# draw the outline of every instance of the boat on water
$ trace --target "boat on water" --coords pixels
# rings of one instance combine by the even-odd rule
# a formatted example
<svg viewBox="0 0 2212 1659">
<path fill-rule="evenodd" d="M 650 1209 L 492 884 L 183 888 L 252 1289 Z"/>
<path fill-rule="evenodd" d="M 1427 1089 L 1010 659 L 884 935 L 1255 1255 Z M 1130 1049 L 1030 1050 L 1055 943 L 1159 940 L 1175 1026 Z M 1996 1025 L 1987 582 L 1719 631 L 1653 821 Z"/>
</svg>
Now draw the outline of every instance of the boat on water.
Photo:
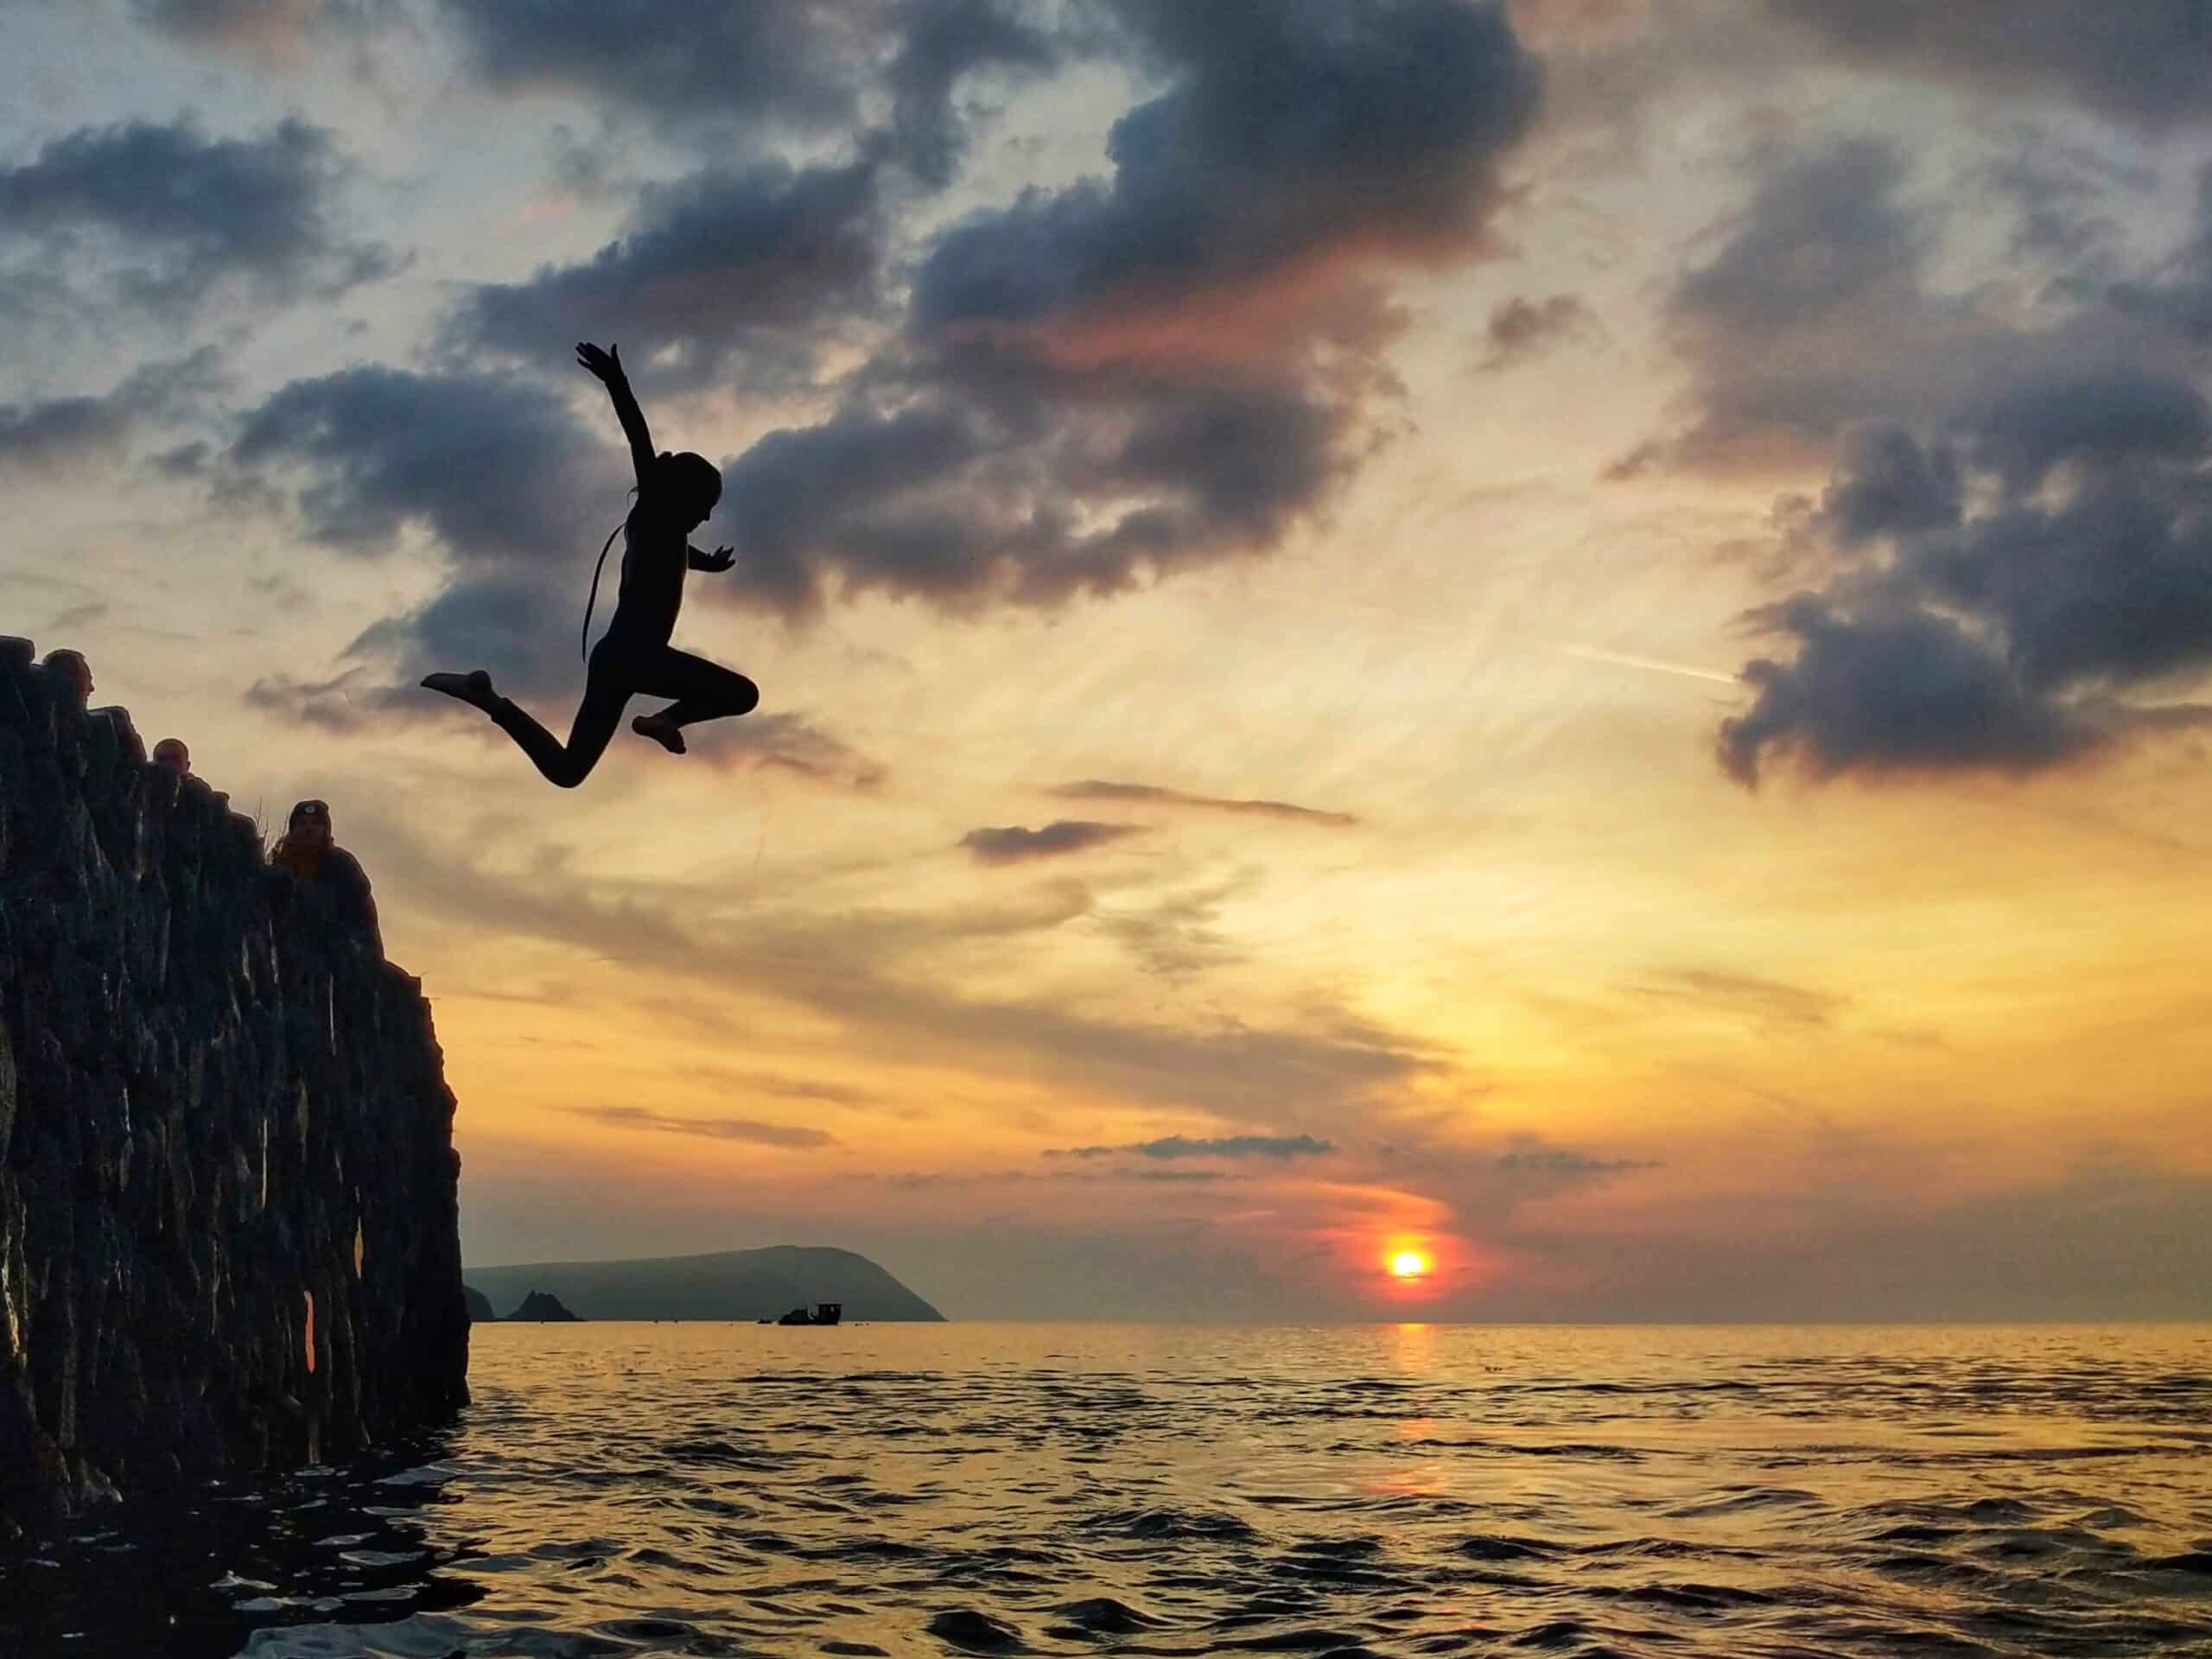
<svg viewBox="0 0 2212 1659">
<path fill-rule="evenodd" d="M 776 1321 L 779 1325 L 837 1325 L 842 1319 L 842 1303 L 826 1302 L 814 1305 L 811 1309 L 803 1306 L 792 1309 Z"/>
</svg>

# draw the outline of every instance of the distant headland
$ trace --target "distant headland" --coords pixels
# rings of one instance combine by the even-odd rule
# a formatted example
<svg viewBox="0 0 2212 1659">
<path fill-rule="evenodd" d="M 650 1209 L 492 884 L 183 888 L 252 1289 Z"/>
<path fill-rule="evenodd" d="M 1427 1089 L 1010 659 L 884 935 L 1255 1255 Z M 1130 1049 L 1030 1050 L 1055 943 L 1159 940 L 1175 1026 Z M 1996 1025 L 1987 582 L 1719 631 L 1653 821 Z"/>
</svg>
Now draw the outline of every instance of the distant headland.
<svg viewBox="0 0 2212 1659">
<path fill-rule="evenodd" d="M 943 1322 L 945 1316 L 876 1263 L 854 1252 L 830 1248 L 786 1245 L 709 1254 L 609 1262 L 537 1263 L 467 1268 L 465 1278 L 493 1306 L 513 1306 L 531 1291 L 544 1291 L 583 1319 L 593 1320 L 691 1319 L 747 1321 L 778 1318 L 795 1306 L 841 1301 L 845 1321 Z"/>
<path fill-rule="evenodd" d="M 509 1323 L 563 1323 L 581 1322 L 579 1316 L 569 1309 L 555 1296 L 543 1291 L 533 1290 L 526 1296 L 519 1307 L 506 1318 Z"/>
</svg>

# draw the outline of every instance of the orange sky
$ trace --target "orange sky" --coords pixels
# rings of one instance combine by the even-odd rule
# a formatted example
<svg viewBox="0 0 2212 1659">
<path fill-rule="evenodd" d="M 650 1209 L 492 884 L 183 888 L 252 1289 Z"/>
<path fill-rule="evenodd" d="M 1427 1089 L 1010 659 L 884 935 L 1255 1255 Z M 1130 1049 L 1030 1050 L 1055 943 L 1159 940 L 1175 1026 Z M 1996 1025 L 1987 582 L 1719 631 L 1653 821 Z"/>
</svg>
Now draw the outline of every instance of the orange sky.
<svg viewBox="0 0 2212 1659">
<path fill-rule="evenodd" d="M 1786 14 L 1549 2 L 1509 19 L 1541 93 L 1520 126 L 1477 110 L 1463 147 L 1414 148 L 1427 199 L 1236 172 L 1203 269 L 1142 264 L 1154 178 L 1108 134 L 1122 114 L 1224 74 L 1203 42 L 975 71 L 955 108 L 969 136 L 949 182 L 884 184 L 861 298 L 830 314 L 717 268 L 685 318 L 645 266 L 690 180 L 773 155 L 803 168 L 858 154 L 888 94 L 864 86 L 845 115 L 737 131 L 611 79 L 497 68 L 496 48 L 439 20 L 385 33 L 292 6 L 255 29 L 163 30 L 116 5 L 0 18 L 1 294 L 27 319 L 0 347 L 6 629 L 88 653 L 99 688 L 251 812 L 321 795 L 375 883 L 391 956 L 424 980 L 461 1108 L 465 1247 L 481 1263 L 820 1242 L 865 1250 L 952 1315 L 1533 1319 L 2204 1316 L 2212 1211 L 2205 753 L 2192 703 L 2212 656 L 2184 626 L 2155 676 L 2104 655 L 2073 677 L 2006 682 L 2058 735 L 2035 756 L 1929 760 L 1892 728 L 1846 755 L 1878 713 L 1859 683 L 1790 682 L 1813 705 L 1740 783 L 1715 758 L 1722 721 L 1754 708 L 1745 664 L 1817 650 L 1755 612 L 1812 593 L 1861 640 L 1899 616 L 1944 619 L 2026 664 L 2027 610 L 1898 586 L 1916 530 L 1867 565 L 1838 526 L 1853 436 L 1885 420 L 1967 458 L 1967 513 L 2063 510 L 2101 450 L 2010 489 L 2011 366 L 2206 388 L 2209 340 L 2181 324 L 2212 122 L 2026 59 L 1991 67 L 1925 39 L 1848 48 Z M 631 339 L 658 442 L 747 465 L 763 435 L 831 420 L 861 375 L 944 375 L 921 301 L 970 303 L 944 239 L 963 225 L 1010 239 L 1024 189 L 1137 263 L 1091 268 L 1048 238 L 1022 255 L 1097 293 L 1001 332 L 1066 374 L 1039 499 L 979 462 L 923 486 L 927 506 L 977 535 L 1042 505 L 1090 535 L 1128 505 L 1072 471 L 1186 399 L 1294 387 L 1336 424 L 1311 481 L 1262 445 L 1236 489 L 1285 489 L 1279 512 L 1231 513 L 1084 593 L 1007 556 L 967 587 L 860 559 L 857 518 L 806 550 L 818 603 L 697 575 L 677 640 L 756 679 L 760 711 L 679 761 L 625 734 L 580 791 L 550 790 L 498 735 L 359 646 L 372 623 L 417 620 L 467 575 L 528 569 L 543 601 L 529 704 L 565 723 L 589 558 L 625 507 L 619 486 L 552 522 L 540 565 L 495 564 L 410 488 L 525 526 L 556 510 L 457 444 L 405 473 L 385 431 L 255 459 L 239 437 L 286 385 L 356 372 L 505 374 L 620 461 L 599 388 L 569 365 L 571 338 Z M 131 122 L 175 123 L 188 139 L 137 165 L 190 167 L 302 113 L 329 135 L 280 249 L 123 222 L 69 169 Z M 466 308 L 588 264 L 629 259 L 522 355 Z M 2207 457 L 2129 459 L 2186 503 Z M 702 544 L 758 535 L 736 486 Z M 1213 466 L 1195 426 L 1159 465 Z M 1433 1259 L 1414 1281 L 1385 1270 L 1402 1249 Z M 1198 137 L 1165 152 L 1206 184 Z M 996 858 L 1053 823 L 1095 826 Z"/>
</svg>

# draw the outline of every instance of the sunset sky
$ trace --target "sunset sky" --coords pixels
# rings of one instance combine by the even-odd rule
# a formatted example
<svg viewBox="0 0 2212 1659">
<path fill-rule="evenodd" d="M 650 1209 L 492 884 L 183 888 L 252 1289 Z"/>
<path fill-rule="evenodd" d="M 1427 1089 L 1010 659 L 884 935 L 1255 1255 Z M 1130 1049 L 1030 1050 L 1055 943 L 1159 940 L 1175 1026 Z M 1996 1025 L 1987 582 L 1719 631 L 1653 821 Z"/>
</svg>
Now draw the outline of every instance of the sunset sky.
<svg viewBox="0 0 2212 1659">
<path fill-rule="evenodd" d="M 374 882 L 391 957 L 424 982 L 459 1100 L 465 1255 L 476 1264 L 823 1243 L 867 1252 L 954 1317 L 1605 1319 L 2212 1315 L 2212 14 L 2197 0 L 0 0 L 0 630 L 86 652 L 99 688 L 250 813 L 320 795 Z M 552 789 L 488 723 L 413 682 L 472 666 L 565 732 L 592 558 L 627 507 L 627 457 L 575 341 L 620 342 L 660 446 L 707 454 L 728 486 L 698 544 L 734 543 L 733 573 L 692 575 L 677 643 L 750 674 L 763 702 L 676 760 L 625 731 L 581 790 Z"/>
</svg>

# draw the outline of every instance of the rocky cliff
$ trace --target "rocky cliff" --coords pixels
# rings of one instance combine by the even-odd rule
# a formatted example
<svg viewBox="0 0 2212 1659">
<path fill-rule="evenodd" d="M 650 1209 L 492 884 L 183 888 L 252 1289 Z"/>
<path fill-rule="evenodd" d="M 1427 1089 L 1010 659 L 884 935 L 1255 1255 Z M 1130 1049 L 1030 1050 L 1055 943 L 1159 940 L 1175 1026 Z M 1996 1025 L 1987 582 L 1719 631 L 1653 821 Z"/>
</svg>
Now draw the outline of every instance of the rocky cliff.
<svg viewBox="0 0 2212 1659">
<path fill-rule="evenodd" d="M 102 1496 L 152 1494 L 186 1480 L 330 1458 L 448 1414 L 465 1402 L 467 1327 L 461 1286 L 452 1097 L 419 983 L 337 926 L 315 893 L 265 868 L 257 827 L 202 785 L 150 764 L 124 711 L 84 709 L 63 677 L 33 664 L 29 642 L 0 639 L 0 1532 L 45 1525 Z"/>
</svg>

